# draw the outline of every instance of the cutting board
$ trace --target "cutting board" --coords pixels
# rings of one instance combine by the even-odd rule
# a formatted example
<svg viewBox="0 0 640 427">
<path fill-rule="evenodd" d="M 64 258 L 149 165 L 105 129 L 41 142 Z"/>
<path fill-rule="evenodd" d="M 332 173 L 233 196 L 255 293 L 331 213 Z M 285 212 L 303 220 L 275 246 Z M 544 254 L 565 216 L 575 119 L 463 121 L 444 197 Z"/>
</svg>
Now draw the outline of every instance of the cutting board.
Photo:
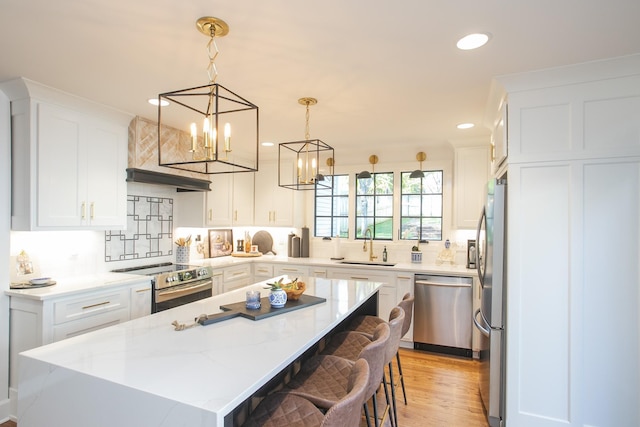
<svg viewBox="0 0 640 427">
<path fill-rule="evenodd" d="M 235 252 L 231 253 L 231 256 L 236 257 L 257 257 L 262 256 L 262 253 L 261 252 L 251 253 L 253 252 L 246 253 L 248 252 Z"/>
</svg>

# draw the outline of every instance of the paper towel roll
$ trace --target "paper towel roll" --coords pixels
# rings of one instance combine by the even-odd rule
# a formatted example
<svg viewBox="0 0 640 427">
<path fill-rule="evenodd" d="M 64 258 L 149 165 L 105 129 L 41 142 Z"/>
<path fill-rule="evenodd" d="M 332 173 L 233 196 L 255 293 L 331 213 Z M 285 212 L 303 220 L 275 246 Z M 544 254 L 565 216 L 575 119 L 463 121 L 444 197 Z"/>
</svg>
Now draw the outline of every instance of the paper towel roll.
<svg viewBox="0 0 640 427">
<path fill-rule="evenodd" d="M 333 238 L 334 244 L 333 248 L 334 250 L 333 258 L 336 259 L 341 259 L 342 257 L 341 253 L 340 240 L 339 236 L 336 236 Z"/>
</svg>

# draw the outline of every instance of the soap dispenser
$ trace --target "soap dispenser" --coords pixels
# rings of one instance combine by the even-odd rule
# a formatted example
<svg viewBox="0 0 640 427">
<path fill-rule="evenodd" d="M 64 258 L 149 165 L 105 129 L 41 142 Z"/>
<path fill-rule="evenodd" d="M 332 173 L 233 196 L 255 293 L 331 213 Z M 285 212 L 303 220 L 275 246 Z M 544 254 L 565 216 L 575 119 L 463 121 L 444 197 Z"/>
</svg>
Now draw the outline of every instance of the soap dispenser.
<svg viewBox="0 0 640 427">
<path fill-rule="evenodd" d="M 382 257 L 383 258 L 383 262 L 387 262 L 388 253 L 387 252 L 386 246 L 384 246 Z"/>
</svg>

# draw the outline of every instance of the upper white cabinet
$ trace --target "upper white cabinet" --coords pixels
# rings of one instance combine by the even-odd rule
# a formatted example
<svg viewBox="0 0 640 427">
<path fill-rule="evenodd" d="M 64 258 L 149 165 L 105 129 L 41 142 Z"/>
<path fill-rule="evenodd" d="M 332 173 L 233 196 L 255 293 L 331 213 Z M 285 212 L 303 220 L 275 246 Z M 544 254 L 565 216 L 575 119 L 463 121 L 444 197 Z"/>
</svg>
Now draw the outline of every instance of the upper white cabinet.
<svg viewBox="0 0 640 427">
<path fill-rule="evenodd" d="M 99 229 L 126 228 L 126 178 L 128 127 L 131 116 L 52 89 L 24 79 L 2 83 L 0 87 L 11 98 L 13 164 L 12 171 L 13 200 L 12 225 L 13 230 Z"/>
<path fill-rule="evenodd" d="M 205 226 L 233 226 L 231 225 L 244 226 L 253 225 L 254 221 L 254 173 L 246 172 L 248 173 L 240 173 L 218 174 L 212 176 L 211 191 L 206 194 L 205 222 Z"/>
<path fill-rule="evenodd" d="M 489 178 L 490 156 L 490 148 L 489 144 L 484 144 L 479 146 L 461 147 L 455 149 L 454 184 L 455 209 L 454 213 L 455 217 L 455 224 L 458 229 L 476 229 L 484 199 L 484 188 Z"/>
<path fill-rule="evenodd" d="M 294 219 L 294 197 L 300 192 L 278 186 L 278 167 L 277 163 L 269 162 L 261 162 L 255 180 L 255 225 L 260 226 L 295 226 Z"/>
</svg>

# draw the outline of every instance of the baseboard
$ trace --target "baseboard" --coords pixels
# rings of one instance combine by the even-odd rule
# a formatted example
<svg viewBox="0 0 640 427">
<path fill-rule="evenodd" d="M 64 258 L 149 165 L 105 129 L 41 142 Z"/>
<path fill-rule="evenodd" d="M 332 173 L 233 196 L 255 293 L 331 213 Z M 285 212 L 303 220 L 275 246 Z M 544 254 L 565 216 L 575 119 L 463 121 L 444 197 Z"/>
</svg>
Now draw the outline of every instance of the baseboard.
<svg viewBox="0 0 640 427">
<path fill-rule="evenodd" d="M 10 420 L 15 421 L 15 416 L 12 418 L 10 415 L 10 410 L 11 404 L 10 399 L 4 399 L 0 401 L 0 423 L 2 423 Z"/>
</svg>

